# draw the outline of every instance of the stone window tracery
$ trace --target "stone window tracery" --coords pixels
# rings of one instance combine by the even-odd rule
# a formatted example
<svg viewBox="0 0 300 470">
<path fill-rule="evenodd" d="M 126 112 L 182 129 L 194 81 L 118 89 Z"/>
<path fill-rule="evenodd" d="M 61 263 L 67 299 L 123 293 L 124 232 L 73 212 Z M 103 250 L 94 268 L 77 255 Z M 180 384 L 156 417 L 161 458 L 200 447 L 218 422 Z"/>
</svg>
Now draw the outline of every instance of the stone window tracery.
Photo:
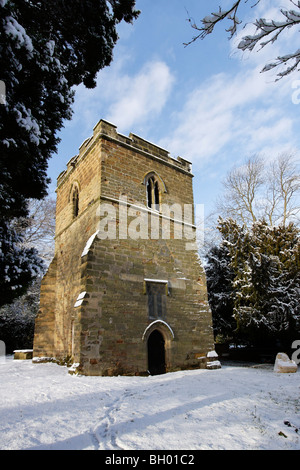
<svg viewBox="0 0 300 470">
<path fill-rule="evenodd" d="M 147 195 L 147 206 L 152 209 L 159 211 L 160 205 L 160 195 L 159 184 L 157 180 L 154 175 L 153 175 L 148 178 L 146 185 Z"/>
</svg>

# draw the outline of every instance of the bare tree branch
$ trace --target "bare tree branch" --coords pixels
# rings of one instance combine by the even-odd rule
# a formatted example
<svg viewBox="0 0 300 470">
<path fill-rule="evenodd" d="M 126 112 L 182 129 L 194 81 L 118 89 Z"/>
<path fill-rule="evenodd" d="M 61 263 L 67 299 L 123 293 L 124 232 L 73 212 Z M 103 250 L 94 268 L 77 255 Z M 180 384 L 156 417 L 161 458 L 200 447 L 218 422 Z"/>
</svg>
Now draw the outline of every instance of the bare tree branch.
<svg viewBox="0 0 300 470">
<path fill-rule="evenodd" d="M 294 163 L 293 156 L 289 154 L 283 154 L 278 157 L 277 163 L 277 176 L 279 197 L 282 202 L 282 222 L 285 226 L 288 220 L 289 219 L 294 218 L 298 214 L 300 210 L 300 203 L 296 200 L 296 196 L 299 194 L 300 188 L 300 176 Z"/>
<path fill-rule="evenodd" d="M 227 217 L 231 217 L 241 222 L 246 225 L 250 223 L 254 223 L 260 216 L 257 209 L 256 204 L 260 190 L 264 183 L 264 165 L 262 160 L 258 156 L 254 156 L 247 160 L 243 166 L 236 168 L 229 172 L 223 184 L 225 191 L 222 204 L 219 207 L 223 214 Z"/>
<path fill-rule="evenodd" d="M 293 155 L 289 153 L 285 153 L 278 156 L 274 162 L 268 165 L 260 158 L 255 156 L 246 161 L 243 166 L 236 168 L 229 172 L 223 184 L 224 188 L 224 193 L 221 200 L 218 205 L 218 209 L 222 216 L 230 217 L 246 226 L 255 222 L 259 219 L 265 219 L 271 227 L 279 223 L 285 226 L 290 222 L 297 222 L 297 217 L 300 212 L 300 175 Z"/>
<path fill-rule="evenodd" d="M 54 248 L 55 222 L 55 200 L 49 197 L 41 200 L 33 199 L 29 200 L 29 216 L 26 218 L 19 218 L 15 219 L 14 224 L 15 228 L 23 227 L 22 245 L 28 248 L 35 247 L 38 251 L 41 258 L 48 264 L 51 260 L 53 256 Z"/>
<path fill-rule="evenodd" d="M 281 8 L 280 13 L 284 16 L 284 21 L 276 21 L 272 19 L 258 18 L 253 24 L 256 28 L 256 33 L 252 35 L 245 35 L 237 46 L 239 50 L 246 51 L 252 51 L 257 45 L 261 49 L 269 44 L 273 44 L 283 32 L 293 27 L 298 27 L 300 23 L 300 0 L 289 0 L 294 7 L 288 10 Z M 231 7 L 224 11 L 220 6 L 218 12 L 212 13 L 201 20 L 202 25 L 198 26 L 190 16 L 188 20 L 192 28 L 200 32 L 184 45 L 187 46 L 199 39 L 203 39 L 209 34 L 213 33 L 215 26 L 226 19 L 233 23 L 226 31 L 230 33 L 229 40 L 236 34 L 238 26 L 242 23 L 237 16 L 238 10 L 243 0 L 238 0 L 233 3 Z M 287 67 L 282 71 L 277 72 L 278 81 L 287 75 L 299 69 L 300 59 L 300 48 L 294 52 L 279 56 L 272 62 L 265 65 L 261 72 L 266 72 L 272 69 L 282 66 Z M 250 8 L 254 8 L 261 0 L 257 0 Z M 248 3 L 248 0 L 244 0 L 244 3 Z"/>
<path fill-rule="evenodd" d="M 199 39 L 204 39 L 207 35 L 212 33 L 216 24 L 222 21 L 227 18 L 233 22 L 233 25 L 226 31 L 230 32 L 230 37 L 233 37 L 237 29 L 237 27 L 240 22 L 237 17 L 237 13 L 241 0 L 237 0 L 231 8 L 227 10 L 223 10 L 219 6 L 219 11 L 215 13 L 211 13 L 211 16 L 208 16 L 201 20 L 203 26 L 199 28 L 191 17 L 188 18 L 192 28 L 200 32 L 199 34 L 192 38 L 192 40 L 183 45 L 187 46 Z"/>
</svg>

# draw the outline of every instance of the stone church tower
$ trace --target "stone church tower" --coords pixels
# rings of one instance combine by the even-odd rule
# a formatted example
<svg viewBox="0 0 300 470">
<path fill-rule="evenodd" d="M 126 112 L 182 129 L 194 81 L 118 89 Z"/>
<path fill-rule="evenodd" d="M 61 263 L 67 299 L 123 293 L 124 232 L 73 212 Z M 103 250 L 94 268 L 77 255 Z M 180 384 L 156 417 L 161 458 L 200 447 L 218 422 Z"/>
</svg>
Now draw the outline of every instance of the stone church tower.
<svg viewBox="0 0 300 470">
<path fill-rule="evenodd" d="M 172 159 L 167 151 L 132 134 L 128 137 L 119 134 L 114 125 L 102 120 L 95 126 L 93 136 L 82 144 L 79 154 L 69 161 L 66 170 L 59 175 L 57 185 L 55 256 L 42 282 L 39 314 L 36 320 L 33 358 L 72 358 L 79 372 L 88 375 L 115 375 L 119 374 L 138 375 L 162 373 L 184 369 L 209 367 L 209 353 L 214 347 L 211 312 L 208 305 L 205 276 L 194 243 L 195 232 L 191 164 L 182 158 Z"/>
</svg>

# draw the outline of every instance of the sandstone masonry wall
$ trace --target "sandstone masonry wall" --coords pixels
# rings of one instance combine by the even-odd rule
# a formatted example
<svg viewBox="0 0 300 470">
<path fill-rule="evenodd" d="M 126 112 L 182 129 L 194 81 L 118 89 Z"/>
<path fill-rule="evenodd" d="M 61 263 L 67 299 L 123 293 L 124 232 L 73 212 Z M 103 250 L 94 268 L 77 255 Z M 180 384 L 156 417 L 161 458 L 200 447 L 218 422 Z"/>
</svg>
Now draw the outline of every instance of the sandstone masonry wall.
<svg viewBox="0 0 300 470">
<path fill-rule="evenodd" d="M 180 209 L 186 205 L 193 207 L 192 173 L 190 163 L 182 158 L 172 159 L 167 151 L 133 134 L 128 137 L 118 134 L 115 126 L 102 120 L 94 128 L 93 136 L 82 144 L 79 154 L 70 160 L 65 171 L 58 176 L 56 222 L 55 257 L 43 281 L 40 310 L 36 323 L 34 356 L 72 357 L 81 373 L 91 375 L 146 374 L 148 369 L 148 357 L 147 344 L 149 336 L 154 329 L 160 331 L 164 339 L 165 348 L 166 370 L 171 371 L 194 367 L 206 367 L 206 354 L 214 348 L 211 314 L 207 300 L 205 275 L 195 250 L 187 249 L 187 239 L 176 237 L 176 230 L 184 225 L 179 223 Z M 147 283 L 155 281 L 166 285 L 163 316 L 154 321 L 149 316 L 149 301 L 147 293 Z M 103 239 L 99 236 L 100 204 L 110 204 L 115 212 L 116 237 Z M 159 185 L 160 211 L 151 209 L 147 205 L 147 179 L 151 173 Z M 137 220 L 147 221 L 146 236 L 133 238 L 122 224 L 125 209 L 128 226 L 136 228 Z M 74 217 L 72 194 L 76 186 L 79 192 L 79 213 Z M 163 220 L 169 224 L 170 236 L 166 239 L 162 235 Z M 166 214 L 161 210 L 164 205 L 175 210 Z M 190 233 L 195 230 L 193 218 L 189 224 Z"/>
</svg>

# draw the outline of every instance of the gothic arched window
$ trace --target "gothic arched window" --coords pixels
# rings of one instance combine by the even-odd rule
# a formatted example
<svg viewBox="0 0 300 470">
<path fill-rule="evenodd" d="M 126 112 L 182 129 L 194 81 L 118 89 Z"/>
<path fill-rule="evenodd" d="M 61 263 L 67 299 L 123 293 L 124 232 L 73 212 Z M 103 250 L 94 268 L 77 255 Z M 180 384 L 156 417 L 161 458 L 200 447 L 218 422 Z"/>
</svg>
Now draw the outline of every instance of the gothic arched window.
<svg viewBox="0 0 300 470">
<path fill-rule="evenodd" d="M 146 186 L 147 192 L 147 203 L 148 207 L 156 210 L 159 211 L 160 203 L 160 195 L 159 186 L 158 182 L 154 176 L 152 176 L 148 178 Z"/>
</svg>

